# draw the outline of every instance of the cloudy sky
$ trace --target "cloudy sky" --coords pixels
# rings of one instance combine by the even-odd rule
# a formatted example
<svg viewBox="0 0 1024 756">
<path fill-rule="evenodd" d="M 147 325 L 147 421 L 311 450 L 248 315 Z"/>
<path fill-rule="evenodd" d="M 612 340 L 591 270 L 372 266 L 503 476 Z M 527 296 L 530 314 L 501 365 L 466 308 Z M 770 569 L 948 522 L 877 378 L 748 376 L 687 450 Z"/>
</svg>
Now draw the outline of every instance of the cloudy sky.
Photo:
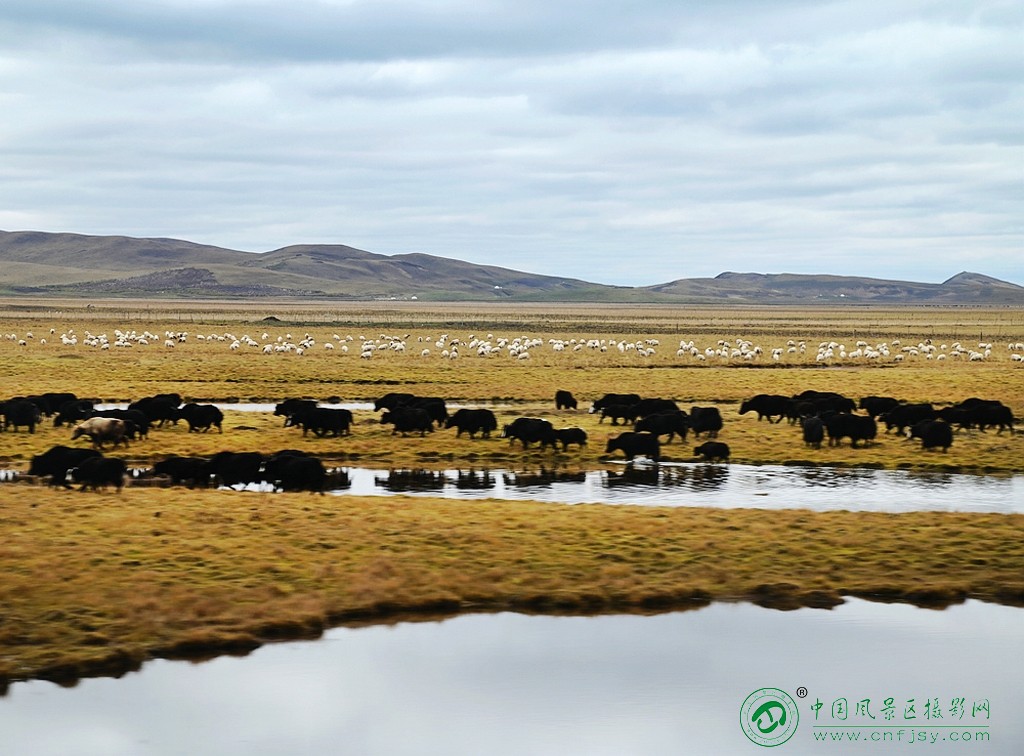
<svg viewBox="0 0 1024 756">
<path fill-rule="evenodd" d="M 419 252 L 605 283 L 641 285 L 732 271 L 854 274 L 937 282 L 966 269 L 1024 284 L 1024 8 L 1018 0 L 370 0 L 4 0 L 0 7 L 0 229 L 182 238 L 256 253 L 295 243 L 341 243 L 384 254 Z"/>
</svg>

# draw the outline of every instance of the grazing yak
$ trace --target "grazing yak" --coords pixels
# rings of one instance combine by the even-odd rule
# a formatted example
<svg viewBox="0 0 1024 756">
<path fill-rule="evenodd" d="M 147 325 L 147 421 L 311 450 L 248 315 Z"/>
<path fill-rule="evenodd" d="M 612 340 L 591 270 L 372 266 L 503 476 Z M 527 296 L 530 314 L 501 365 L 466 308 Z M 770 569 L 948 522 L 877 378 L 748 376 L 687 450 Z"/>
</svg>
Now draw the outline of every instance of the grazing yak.
<svg viewBox="0 0 1024 756">
<path fill-rule="evenodd" d="M 73 440 L 83 436 L 88 436 L 92 441 L 94 448 L 102 449 L 105 442 L 111 442 L 115 448 L 119 443 L 128 448 L 128 425 L 126 421 L 117 418 L 99 417 L 92 417 L 78 424 L 73 431 L 71 438 Z"/>
<path fill-rule="evenodd" d="M 160 394 L 149 397 L 145 397 L 129 404 L 127 409 L 141 412 L 147 419 L 149 424 L 157 424 L 158 427 L 162 427 L 167 423 L 177 424 L 179 417 L 179 408 L 183 402 L 180 395 L 176 393 Z"/>
<path fill-rule="evenodd" d="M 79 399 L 75 399 L 64 403 L 60 407 L 53 422 L 54 427 L 60 427 L 85 420 L 94 415 L 94 404 L 91 400 Z"/>
<path fill-rule="evenodd" d="M 774 422 L 779 423 L 788 413 L 793 400 L 786 396 L 770 394 L 759 394 L 742 402 L 739 411 L 740 416 L 750 412 L 756 412 L 758 416 L 758 421 L 767 418 L 770 423 L 773 417 L 778 417 Z"/>
<path fill-rule="evenodd" d="M 619 425 L 619 419 L 623 420 L 623 424 L 635 422 L 637 416 L 634 408 L 636 404 L 610 404 L 602 407 L 599 422 L 603 422 L 606 417 L 611 417 L 611 425 Z"/>
<path fill-rule="evenodd" d="M 100 455 L 82 460 L 79 465 L 71 469 L 71 477 L 74 482 L 82 484 L 80 490 L 84 491 L 90 488 L 94 491 L 98 491 L 102 487 L 113 484 L 119 493 L 123 487 L 127 471 L 127 466 L 123 460 Z"/>
<path fill-rule="evenodd" d="M 642 398 L 636 393 L 626 394 L 608 393 L 599 399 L 594 401 L 589 412 L 595 414 L 610 405 L 616 405 L 631 406 L 639 402 Z"/>
<path fill-rule="evenodd" d="M 857 441 L 864 441 L 866 445 L 877 436 L 877 425 L 875 420 L 869 416 L 846 413 L 837 413 L 823 418 L 823 422 L 829 439 L 829 446 L 838 446 L 843 438 L 849 437 L 851 441 L 851 447 L 857 448 Z"/>
<path fill-rule="evenodd" d="M 71 488 L 66 479 L 68 471 L 82 463 L 86 458 L 102 456 L 100 452 L 94 449 L 77 448 L 57 445 L 42 454 L 33 456 L 30 463 L 28 474 L 35 476 L 50 475 L 50 485 Z"/>
<path fill-rule="evenodd" d="M 692 406 L 689 415 L 689 423 L 695 437 L 700 437 L 701 433 L 706 433 L 708 438 L 716 438 L 723 425 L 723 420 L 717 407 L 702 407 Z"/>
<path fill-rule="evenodd" d="M 607 443 L 605 453 L 610 454 L 616 451 L 622 451 L 628 461 L 632 461 L 636 456 L 643 456 L 647 457 L 656 463 L 660 461 L 660 443 L 656 435 L 646 432 L 631 432 L 622 433 L 615 437 L 609 439 Z"/>
<path fill-rule="evenodd" d="M 265 481 L 273 486 L 275 490 L 288 491 L 311 491 L 323 494 L 327 479 L 327 472 L 320 458 L 303 453 L 290 450 L 276 453 L 266 461 L 263 476 Z"/>
<path fill-rule="evenodd" d="M 918 438 L 922 441 L 921 449 L 942 448 L 942 452 L 946 452 L 953 442 L 952 428 L 946 421 L 939 419 L 923 420 L 913 425 L 907 432 L 908 439 Z"/>
<path fill-rule="evenodd" d="M 996 400 L 988 400 L 972 397 L 953 406 L 937 411 L 937 416 L 964 427 L 976 427 L 982 432 L 988 427 L 999 426 L 999 434 L 1008 429 L 1012 435 L 1014 419 L 1012 410 L 1001 402 Z"/>
<path fill-rule="evenodd" d="M 674 400 L 659 398 L 646 398 L 632 404 L 631 411 L 634 418 L 643 418 L 655 414 L 680 411 L 680 409 Z"/>
<path fill-rule="evenodd" d="M 937 410 L 935 419 L 940 419 L 945 421 L 952 426 L 956 426 L 958 430 L 969 429 L 975 426 L 976 419 L 973 412 L 955 406 L 951 406 Z"/>
<path fill-rule="evenodd" d="M 461 436 L 461 432 L 467 432 L 470 438 L 474 438 L 476 433 L 481 433 L 482 437 L 489 438 L 492 431 L 496 430 L 498 426 L 497 419 L 493 411 L 486 408 L 460 408 L 445 421 L 445 428 L 457 428 L 457 437 Z"/>
<path fill-rule="evenodd" d="M 189 488 L 199 487 L 206 488 L 210 477 L 207 459 L 202 457 L 171 456 L 155 463 L 152 468 L 151 475 L 169 477 L 173 485 L 187 484 Z"/>
<path fill-rule="evenodd" d="M 297 413 L 316 409 L 318 405 L 315 400 L 294 398 L 289 398 L 275 405 L 274 416 L 283 416 L 285 419 L 285 426 L 287 427 L 289 418 Z"/>
<path fill-rule="evenodd" d="M 791 398 L 797 402 L 807 402 L 814 406 L 815 411 L 807 414 L 816 414 L 828 412 L 841 413 L 855 413 L 857 404 L 851 399 L 835 392 L 824 392 L 813 390 L 807 390 Z"/>
<path fill-rule="evenodd" d="M 137 437 L 140 438 L 147 438 L 151 423 L 150 419 L 143 413 L 139 410 L 127 409 L 118 409 L 117 408 L 91 412 L 90 417 L 107 417 L 116 418 L 125 421 L 127 426 L 126 436 L 133 440 Z"/>
<path fill-rule="evenodd" d="M 917 403 L 915 404 L 900 404 L 878 416 L 878 420 L 886 425 L 886 433 L 890 432 L 895 428 L 900 434 L 904 434 L 906 428 L 924 420 L 936 419 L 936 412 L 931 403 Z"/>
<path fill-rule="evenodd" d="M 448 418 L 448 414 L 445 399 L 438 397 L 414 397 L 410 402 L 399 405 L 398 409 L 417 409 L 426 411 L 434 424 L 435 422 L 438 428 L 442 427 Z"/>
<path fill-rule="evenodd" d="M 223 451 L 214 455 L 207 463 L 207 474 L 214 478 L 216 485 L 233 487 L 237 484 L 248 485 L 262 482 L 262 467 L 265 460 L 264 455 L 258 452 L 241 452 Z"/>
<path fill-rule="evenodd" d="M 47 392 L 32 398 L 40 408 L 41 412 L 48 417 L 52 416 L 57 413 L 64 404 L 78 399 L 77 395 L 72 392 Z"/>
<path fill-rule="evenodd" d="M 817 416 L 803 417 L 801 421 L 803 438 L 805 445 L 819 450 L 824 439 L 825 427 L 823 420 Z"/>
<path fill-rule="evenodd" d="M 378 411 L 382 409 L 393 410 L 399 406 L 410 402 L 416 398 L 413 394 L 409 393 L 395 392 L 390 392 L 374 401 L 374 410 Z"/>
<path fill-rule="evenodd" d="M 441 427 L 447 421 L 448 415 L 445 399 L 438 397 L 420 397 L 410 393 L 392 392 L 381 397 L 374 402 L 374 410 L 384 409 L 390 411 L 401 409 L 420 409 L 425 410 L 437 426 Z"/>
<path fill-rule="evenodd" d="M 711 441 L 707 441 L 694 448 L 694 456 L 703 457 L 705 461 L 710 462 L 718 461 L 727 462 L 730 455 L 730 448 L 726 443 Z"/>
<path fill-rule="evenodd" d="M 818 416 L 819 410 L 812 402 L 804 400 L 792 399 L 786 414 L 789 424 L 792 425 L 802 422 L 803 418 L 814 416 Z"/>
<path fill-rule="evenodd" d="M 302 406 L 287 416 L 285 422 L 285 427 L 301 427 L 303 436 L 307 436 L 307 431 L 311 431 L 318 437 L 329 435 L 336 437 L 350 434 L 350 427 L 353 421 L 353 415 L 350 410 L 343 408 L 310 407 Z"/>
<path fill-rule="evenodd" d="M 652 414 L 637 420 L 634 427 L 635 431 L 640 432 L 645 431 L 657 436 L 668 435 L 667 442 L 671 442 L 677 433 L 684 442 L 686 440 L 689 427 L 689 417 L 685 411 L 677 410 L 678 411 Z"/>
<path fill-rule="evenodd" d="M 562 445 L 563 451 L 567 451 L 569 444 L 578 444 L 581 448 L 587 446 L 588 435 L 584 430 L 578 427 L 568 427 L 554 430 L 555 440 Z"/>
<path fill-rule="evenodd" d="M 858 408 L 866 411 L 870 417 L 877 419 L 881 415 L 891 410 L 901 403 L 898 399 L 891 397 L 873 396 L 862 397 L 858 404 Z"/>
<path fill-rule="evenodd" d="M 557 410 L 568 409 L 577 409 L 578 403 L 570 391 L 563 390 L 557 390 L 555 394 L 555 404 Z"/>
<path fill-rule="evenodd" d="M 35 403 L 24 397 L 17 397 L 0 404 L 0 412 L 3 416 L 2 430 L 6 430 L 12 426 L 16 432 L 19 427 L 27 427 L 30 433 L 34 433 L 36 425 L 42 421 L 42 413 Z"/>
<path fill-rule="evenodd" d="M 411 432 L 419 432 L 422 438 L 428 432 L 434 432 L 433 419 L 426 409 L 400 406 L 395 409 L 384 412 L 379 423 L 393 425 L 392 436 L 399 432 L 404 436 Z"/>
<path fill-rule="evenodd" d="M 517 439 L 522 443 L 524 450 L 532 443 L 539 443 L 541 448 L 547 445 L 555 447 L 556 441 L 555 431 L 551 422 L 545 419 L 528 417 L 518 417 L 511 423 L 504 426 L 502 436 L 509 439 L 509 446 Z"/>
<path fill-rule="evenodd" d="M 190 403 L 185 405 L 178 410 L 179 416 L 189 424 L 189 432 L 205 432 L 214 426 L 222 433 L 223 412 L 213 404 L 202 404 Z"/>
</svg>

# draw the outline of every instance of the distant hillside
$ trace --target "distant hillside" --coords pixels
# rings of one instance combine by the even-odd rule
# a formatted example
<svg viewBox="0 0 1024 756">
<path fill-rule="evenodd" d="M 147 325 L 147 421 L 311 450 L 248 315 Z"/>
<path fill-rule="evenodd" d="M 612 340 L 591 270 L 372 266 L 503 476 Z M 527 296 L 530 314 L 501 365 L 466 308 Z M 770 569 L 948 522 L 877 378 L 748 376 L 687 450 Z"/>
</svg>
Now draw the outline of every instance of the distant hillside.
<svg viewBox="0 0 1024 756">
<path fill-rule="evenodd" d="M 342 245 L 296 245 L 264 253 L 237 251 L 180 240 L 0 231 L 0 294 L 48 296 L 235 298 L 278 297 L 364 299 L 413 299 L 441 301 L 509 299 L 513 301 L 786 304 L 833 302 L 901 304 L 1024 304 L 1024 287 L 975 273 L 962 272 L 940 284 L 822 275 L 723 273 L 713 278 L 685 278 L 649 287 L 619 287 L 529 273 L 424 254 L 381 255 Z"/>
<path fill-rule="evenodd" d="M 760 302 L 775 303 L 837 301 L 847 300 L 851 302 L 895 304 L 905 303 L 926 304 L 960 304 L 981 303 L 1024 304 L 1024 287 L 976 273 L 962 272 L 939 284 L 886 280 L 863 277 L 816 275 L 741 273 L 726 272 L 712 278 L 683 279 L 646 288 L 650 293 L 695 301 L 722 301 L 745 302 L 755 299 Z"/>
<path fill-rule="evenodd" d="M 0 291 L 4 294 L 192 297 L 287 296 L 313 296 L 361 299 L 383 298 L 445 300 L 474 300 L 500 298 L 540 299 L 587 298 L 596 290 L 606 295 L 620 287 L 601 286 L 578 280 L 545 276 L 422 254 L 384 256 L 342 245 L 296 245 L 260 254 L 219 248 L 172 239 L 139 239 L 30 232 L 0 232 L 0 263 L 4 270 Z"/>
</svg>

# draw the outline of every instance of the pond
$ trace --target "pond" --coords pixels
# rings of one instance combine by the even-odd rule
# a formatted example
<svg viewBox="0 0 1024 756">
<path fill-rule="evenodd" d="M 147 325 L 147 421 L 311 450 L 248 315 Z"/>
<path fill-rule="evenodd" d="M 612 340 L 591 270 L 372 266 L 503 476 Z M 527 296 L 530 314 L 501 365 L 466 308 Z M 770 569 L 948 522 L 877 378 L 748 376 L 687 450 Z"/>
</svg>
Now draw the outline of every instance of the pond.
<svg viewBox="0 0 1024 756">
<path fill-rule="evenodd" d="M 584 472 L 547 468 L 521 470 L 481 467 L 466 469 L 374 469 L 354 466 L 342 468 L 351 485 L 336 486 L 335 494 L 385 495 L 404 494 L 469 499 L 533 500 L 568 504 L 595 503 L 676 506 L 740 507 L 766 509 L 799 508 L 820 511 L 944 511 L 1006 513 L 1024 513 L 1024 475 L 986 475 L 946 472 L 872 469 L 863 467 L 721 464 L 666 462 L 659 465 L 629 465 L 612 463 L 608 469 Z M 244 412 L 273 413 L 273 403 L 219 403 L 221 408 Z M 329 406 L 372 411 L 372 403 L 343 403 Z"/>
<path fill-rule="evenodd" d="M 545 468 L 522 470 L 479 468 L 449 470 L 344 468 L 351 485 L 336 492 L 341 495 L 387 495 L 402 494 L 448 498 L 526 500 L 572 504 L 591 503 L 738 508 L 879 511 L 942 511 L 1024 513 L 1024 476 L 992 476 L 854 468 L 692 463 L 663 463 L 659 465 L 616 465 L 608 470 L 578 471 Z"/>
<path fill-rule="evenodd" d="M 553 617 L 505 613 L 331 630 L 319 641 L 270 644 L 243 658 L 223 657 L 201 664 L 157 660 L 120 679 L 88 679 L 69 689 L 45 682 L 16 683 L 0 701 L 0 753 L 104 756 L 160 754 L 293 754 L 297 753 L 408 754 L 743 754 L 762 753 L 739 728 L 741 705 L 754 690 L 773 686 L 793 694 L 801 723 L 779 754 L 900 753 L 907 744 L 929 753 L 1018 754 L 1024 752 L 1024 691 L 1017 660 L 1024 638 L 1024 609 L 971 601 L 939 611 L 851 600 L 832 610 L 775 611 L 748 604 L 717 603 L 699 610 L 644 616 Z M 1024 512 L 1024 477 L 780 465 L 665 463 L 658 466 L 614 464 L 590 472 L 558 468 L 379 469 L 342 467 L 348 482 L 335 495 L 432 496 L 467 500 L 510 499 L 547 502 L 877 511 Z M 273 411 L 269 405 L 222 405 L 239 411 Z M 890 698 L 898 716 L 887 721 L 882 708 Z M 849 707 L 845 720 L 834 715 L 837 701 Z M 339 405 L 362 410 L 373 405 Z"/>
<path fill-rule="evenodd" d="M 659 465 L 616 465 L 604 470 L 477 468 L 454 469 L 341 467 L 332 469 L 329 480 L 334 495 L 441 497 L 468 500 L 517 500 L 569 504 L 595 503 L 646 506 L 871 511 L 894 512 L 925 511 L 995 513 L 1024 513 L 1024 475 L 1001 476 L 857 468 L 695 463 L 663 463 Z M 17 470 L 0 470 L 0 484 L 20 479 Z M 271 491 L 269 484 L 247 486 L 250 491 Z M 139 469 L 132 471 L 136 477 L 145 472 Z"/>
<path fill-rule="evenodd" d="M 121 679 L 91 679 L 67 689 L 45 682 L 15 683 L 0 704 L 0 741 L 4 753 L 116 756 L 155 754 L 423 754 L 511 756 L 526 754 L 650 755 L 764 753 L 741 733 L 738 713 L 749 694 L 763 687 L 779 688 L 793 696 L 800 717 L 796 730 L 779 754 L 899 753 L 923 732 L 928 753 L 1020 754 L 1024 737 L 1024 689 L 1017 660 L 1024 633 L 1024 609 L 972 602 L 938 611 L 852 600 L 832 610 L 804 609 L 784 613 L 747 604 L 715 604 L 699 610 L 647 616 L 554 617 L 513 614 L 468 615 L 445 620 L 330 630 L 321 640 L 268 645 L 243 658 L 222 657 L 202 664 L 156 660 Z M 821 742 L 834 734 L 865 739 L 854 749 L 846 742 Z M 896 715 L 885 719 L 886 698 Z"/>
</svg>

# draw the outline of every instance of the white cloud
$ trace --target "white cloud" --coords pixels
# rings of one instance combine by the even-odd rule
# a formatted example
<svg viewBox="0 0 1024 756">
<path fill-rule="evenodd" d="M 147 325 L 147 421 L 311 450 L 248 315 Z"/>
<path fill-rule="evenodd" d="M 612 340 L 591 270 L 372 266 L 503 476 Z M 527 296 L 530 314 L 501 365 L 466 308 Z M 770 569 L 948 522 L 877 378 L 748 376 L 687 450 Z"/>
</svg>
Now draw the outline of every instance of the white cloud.
<svg viewBox="0 0 1024 756">
<path fill-rule="evenodd" d="M 253 251 L 302 242 L 345 243 L 382 253 L 418 251 L 551 274 L 638 285 L 732 270 L 853 273 L 939 281 L 973 262 L 985 273 L 1022 282 L 1020 210 L 1022 89 L 1021 14 L 1015 3 L 910 0 L 884 8 L 869 2 L 566 3 L 170 1 L 129 5 L 97 1 L 11 0 L 0 9 L 0 34 L 7 41 L 0 65 L 0 203 L 3 228 L 179 237 Z"/>
</svg>

